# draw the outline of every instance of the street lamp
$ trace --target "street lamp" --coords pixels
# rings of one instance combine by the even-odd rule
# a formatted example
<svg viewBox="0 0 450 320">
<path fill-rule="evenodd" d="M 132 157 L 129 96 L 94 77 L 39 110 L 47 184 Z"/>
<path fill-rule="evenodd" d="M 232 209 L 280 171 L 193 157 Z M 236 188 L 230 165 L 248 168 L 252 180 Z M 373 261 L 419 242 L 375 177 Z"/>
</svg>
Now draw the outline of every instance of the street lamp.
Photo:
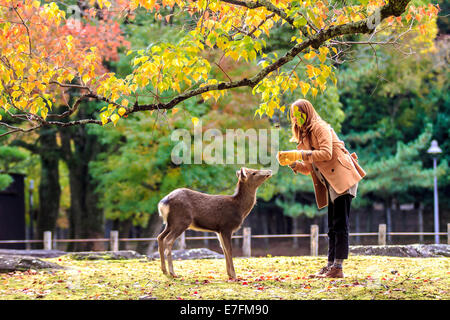
<svg viewBox="0 0 450 320">
<path fill-rule="evenodd" d="M 433 156 L 434 181 L 434 221 L 435 243 L 439 245 L 439 216 L 438 199 L 437 178 L 436 168 L 437 166 L 437 157 L 442 151 L 440 147 L 439 148 L 438 143 L 436 140 L 432 140 L 431 145 L 427 152 Z"/>
</svg>

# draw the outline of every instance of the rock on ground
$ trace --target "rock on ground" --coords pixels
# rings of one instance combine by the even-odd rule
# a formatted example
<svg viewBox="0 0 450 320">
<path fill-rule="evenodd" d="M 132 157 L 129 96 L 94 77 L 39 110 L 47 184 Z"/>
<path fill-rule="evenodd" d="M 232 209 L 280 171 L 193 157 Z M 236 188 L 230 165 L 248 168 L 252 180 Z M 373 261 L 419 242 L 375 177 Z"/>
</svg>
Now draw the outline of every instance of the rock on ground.
<svg viewBox="0 0 450 320">
<path fill-rule="evenodd" d="M 173 259 L 177 260 L 178 259 L 182 260 L 201 259 L 219 259 L 224 258 L 224 255 L 208 249 L 206 248 L 196 248 L 196 249 L 174 250 L 172 251 L 172 255 Z M 155 259 L 159 259 L 159 254 L 160 253 L 156 252 L 149 256 L 149 258 Z"/>
<path fill-rule="evenodd" d="M 53 258 L 61 256 L 67 254 L 67 252 L 56 250 L 42 250 L 38 249 L 34 250 L 27 250 L 5 249 L 0 249 L 0 255 L 10 255 L 23 256 L 27 256 L 45 258 Z"/>
<path fill-rule="evenodd" d="M 413 244 L 411 245 L 392 245 L 354 246 L 350 246 L 350 253 L 356 255 L 369 255 L 384 256 L 407 257 L 420 257 L 424 258 L 433 257 L 450 257 L 450 245 L 444 244 Z"/>
<path fill-rule="evenodd" d="M 51 262 L 44 261 L 34 257 L 29 256 L 15 255 L 0 255 L 0 273 L 5 273 L 17 271 L 24 271 L 32 269 L 36 270 L 39 269 L 63 269 L 63 267 Z"/>
<path fill-rule="evenodd" d="M 139 259 L 146 258 L 146 256 L 140 254 L 134 251 L 130 250 L 125 250 L 121 251 L 105 251 L 93 252 L 77 252 L 69 253 L 69 255 L 72 259 L 79 260 L 120 260 L 135 259 Z"/>
</svg>

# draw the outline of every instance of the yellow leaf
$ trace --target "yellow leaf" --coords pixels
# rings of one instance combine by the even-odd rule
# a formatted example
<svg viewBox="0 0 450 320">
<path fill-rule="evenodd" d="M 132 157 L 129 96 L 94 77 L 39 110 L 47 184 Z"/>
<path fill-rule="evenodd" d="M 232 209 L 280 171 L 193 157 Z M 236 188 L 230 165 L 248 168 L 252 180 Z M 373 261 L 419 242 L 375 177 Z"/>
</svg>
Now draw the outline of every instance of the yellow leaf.
<svg viewBox="0 0 450 320">
<path fill-rule="evenodd" d="M 82 78 L 83 83 L 86 84 L 90 79 L 89 75 L 87 74 L 85 74 Z"/>
<path fill-rule="evenodd" d="M 300 81 L 301 93 L 302 91 L 303 96 L 307 96 L 306 95 L 310 88 L 310 85 L 309 84 L 302 81 Z"/>
<path fill-rule="evenodd" d="M 14 99 L 18 99 L 16 98 L 18 97 L 22 94 L 21 93 L 20 91 L 14 91 L 11 95 Z"/>
<path fill-rule="evenodd" d="M 326 47 L 320 47 L 319 50 L 320 54 L 319 55 L 319 60 L 322 62 L 320 63 L 324 63 L 326 59 L 327 53 L 328 55 L 329 49 Z"/>
<path fill-rule="evenodd" d="M 331 68 L 330 67 L 325 65 L 321 65 L 322 73 L 323 77 L 327 78 L 327 76 L 328 78 L 331 72 Z"/>
<path fill-rule="evenodd" d="M 114 123 L 114 127 L 120 118 L 117 114 L 113 114 L 111 117 L 111 121 Z"/>
<path fill-rule="evenodd" d="M 241 50 L 241 55 L 247 62 L 248 58 L 248 52 L 244 50 L 242 52 Z"/>
<path fill-rule="evenodd" d="M 268 104 L 268 107 L 267 114 L 270 118 L 272 117 L 274 113 L 274 109 L 279 108 L 279 106 L 275 101 L 271 100 Z"/>
<path fill-rule="evenodd" d="M 48 113 L 48 109 L 46 107 L 42 107 L 41 110 L 41 115 L 44 120 L 46 119 Z"/>
<path fill-rule="evenodd" d="M 177 108 L 173 108 L 172 111 L 172 115 L 176 114 L 177 113 L 179 109 Z"/>
<path fill-rule="evenodd" d="M 100 114 L 100 118 L 101 118 L 102 125 L 105 125 L 108 121 L 108 120 L 107 116 L 105 112 L 104 112 Z"/>
<path fill-rule="evenodd" d="M 309 60 L 315 57 L 316 55 L 317 54 L 313 51 L 310 52 L 304 55 L 304 58 L 308 60 Z"/>
<path fill-rule="evenodd" d="M 198 124 L 199 120 L 197 117 L 193 117 L 191 118 L 193 125 L 194 123 L 194 127 L 195 126 Z"/>
<path fill-rule="evenodd" d="M 315 98 L 318 92 L 318 89 L 316 88 L 311 88 L 311 92 L 314 98 Z"/>
<path fill-rule="evenodd" d="M 308 65 L 306 66 L 307 68 L 307 73 L 309 78 L 313 78 L 315 75 L 314 67 L 312 65 Z"/>
<path fill-rule="evenodd" d="M 126 109 L 124 107 L 120 107 L 122 108 L 119 108 L 118 112 L 120 116 L 122 116 L 126 113 Z"/>
<path fill-rule="evenodd" d="M 230 51 L 229 53 L 229 57 L 230 55 L 234 60 L 238 60 L 239 56 L 238 52 L 234 51 Z"/>
</svg>

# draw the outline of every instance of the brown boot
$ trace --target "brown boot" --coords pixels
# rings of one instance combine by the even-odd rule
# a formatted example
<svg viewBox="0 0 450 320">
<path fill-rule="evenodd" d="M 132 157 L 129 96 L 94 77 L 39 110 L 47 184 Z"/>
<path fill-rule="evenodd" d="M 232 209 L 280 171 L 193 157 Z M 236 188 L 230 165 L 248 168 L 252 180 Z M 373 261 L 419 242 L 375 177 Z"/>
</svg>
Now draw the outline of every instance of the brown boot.
<svg viewBox="0 0 450 320">
<path fill-rule="evenodd" d="M 343 278 L 344 276 L 342 268 L 339 268 L 335 266 L 331 266 L 325 274 L 320 277 L 327 278 Z"/>
<path fill-rule="evenodd" d="M 329 271 L 330 267 L 326 266 L 324 266 L 319 272 L 315 274 L 309 275 L 309 278 L 317 278 L 322 277 Z"/>
</svg>

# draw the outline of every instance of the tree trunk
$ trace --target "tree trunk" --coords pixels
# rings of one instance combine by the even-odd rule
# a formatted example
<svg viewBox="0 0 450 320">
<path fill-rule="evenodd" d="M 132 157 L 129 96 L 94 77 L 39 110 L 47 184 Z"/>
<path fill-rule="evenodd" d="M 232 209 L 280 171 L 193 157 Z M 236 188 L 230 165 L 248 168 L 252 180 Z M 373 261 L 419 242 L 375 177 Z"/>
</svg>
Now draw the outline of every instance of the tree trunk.
<svg viewBox="0 0 450 320">
<path fill-rule="evenodd" d="M 53 128 L 45 128 L 45 127 L 40 130 L 40 138 L 39 136 L 40 146 L 39 151 L 41 163 L 41 178 L 39 186 L 39 212 L 37 218 L 37 238 L 42 239 L 44 231 L 51 231 L 54 233 L 58 216 L 61 191 L 59 180 L 59 154 L 56 136 L 56 130 Z"/>
<path fill-rule="evenodd" d="M 119 238 L 128 238 L 132 227 L 132 220 L 128 219 L 124 221 L 122 221 L 118 220 L 114 221 L 114 230 L 118 230 L 119 232 Z M 127 242 L 119 242 L 119 250 L 128 250 Z"/>
<path fill-rule="evenodd" d="M 156 238 L 162 230 L 162 221 L 157 213 L 152 213 L 146 227 L 143 230 L 141 237 L 148 238 Z M 156 247 L 157 243 L 156 241 L 148 241 L 150 242 L 139 241 L 136 248 L 137 252 L 142 254 L 149 255 L 154 252 Z"/>
<path fill-rule="evenodd" d="M 354 211 L 355 219 L 355 231 L 356 233 L 360 233 L 360 218 L 359 211 L 357 210 Z M 360 242 L 360 237 L 359 235 L 355 237 L 355 241 L 359 246 Z"/>
<path fill-rule="evenodd" d="M 41 170 L 40 182 L 38 191 L 39 195 L 39 207 L 36 211 L 30 204 L 30 225 L 29 236 L 35 239 L 43 239 L 43 231 L 54 231 L 56 226 L 56 221 L 58 216 L 61 191 L 59 180 L 59 160 L 61 156 L 60 150 L 58 146 L 56 137 L 57 131 L 55 128 L 47 127 L 43 127 L 38 131 L 39 137 L 35 143 L 28 143 L 22 140 L 13 140 L 10 146 L 19 146 L 28 150 L 31 152 L 40 156 Z M 41 244 L 33 245 L 32 248 L 40 248 Z"/>
<path fill-rule="evenodd" d="M 99 196 L 95 191 L 96 184 L 89 172 L 89 162 L 94 159 L 100 151 L 100 146 L 96 135 L 88 134 L 86 126 L 81 126 L 76 128 L 61 128 L 61 134 L 62 146 L 64 153 L 64 160 L 66 161 L 69 171 L 69 176 L 71 207 L 69 211 L 70 236 L 74 238 L 102 238 L 104 233 L 103 228 L 103 210 L 98 207 Z M 103 244 L 98 242 L 81 242 L 79 243 L 72 243 L 68 246 L 70 251 L 79 251 L 104 250 Z M 73 141 L 74 149 L 72 152 L 71 143 Z"/>
<path fill-rule="evenodd" d="M 422 202 L 419 203 L 418 212 L 418 232 L 422 233 L 424 231 L 423 224 L 423 212 L 424 206 Z M 423 243 L 424 239 L 424 237 L 421 233 L 419 236 L 419 242 L 422 243 Z"/>
<path fill-rule="evenodd" d="M 389 243 L 391 241 L 391 237 L 390 233 L 392 230 L 392 219 L 391 210 L 392 202 L 390 198 L 386 200 L 386 226 L 387 230 L 386 231 L 388 234 L 387 239 Z"/>
<path fill-rule="evenodd" d="M 298 232 L 298 217 L 293 217 L 292 220 L 292 232 L 293 234 L 297 234 Z M 298 237 L 293 237 L 293 241 L 292 246 L 295 250 L 296 249 L 298 248 Z"/>
<path fill-rule="evenodd" d="M 372 228 L 372 224 L 373 220 L 374 210 L 373 205 L 371 205 L 368 211 L 368 213 L 366 219 L 366 232 L 370 232 L 375 228 Z"/>
<path fill-rule="evenodd" d="M 263 225 L 263 234 L 267 235 L 268 233 L 269 235 L 269 212 L 267 209 L 263 214 L 261 221 Z M 264 243 L 266 250 L 269 246 L 269 238 L 264 238 Z"/>
</svg>

